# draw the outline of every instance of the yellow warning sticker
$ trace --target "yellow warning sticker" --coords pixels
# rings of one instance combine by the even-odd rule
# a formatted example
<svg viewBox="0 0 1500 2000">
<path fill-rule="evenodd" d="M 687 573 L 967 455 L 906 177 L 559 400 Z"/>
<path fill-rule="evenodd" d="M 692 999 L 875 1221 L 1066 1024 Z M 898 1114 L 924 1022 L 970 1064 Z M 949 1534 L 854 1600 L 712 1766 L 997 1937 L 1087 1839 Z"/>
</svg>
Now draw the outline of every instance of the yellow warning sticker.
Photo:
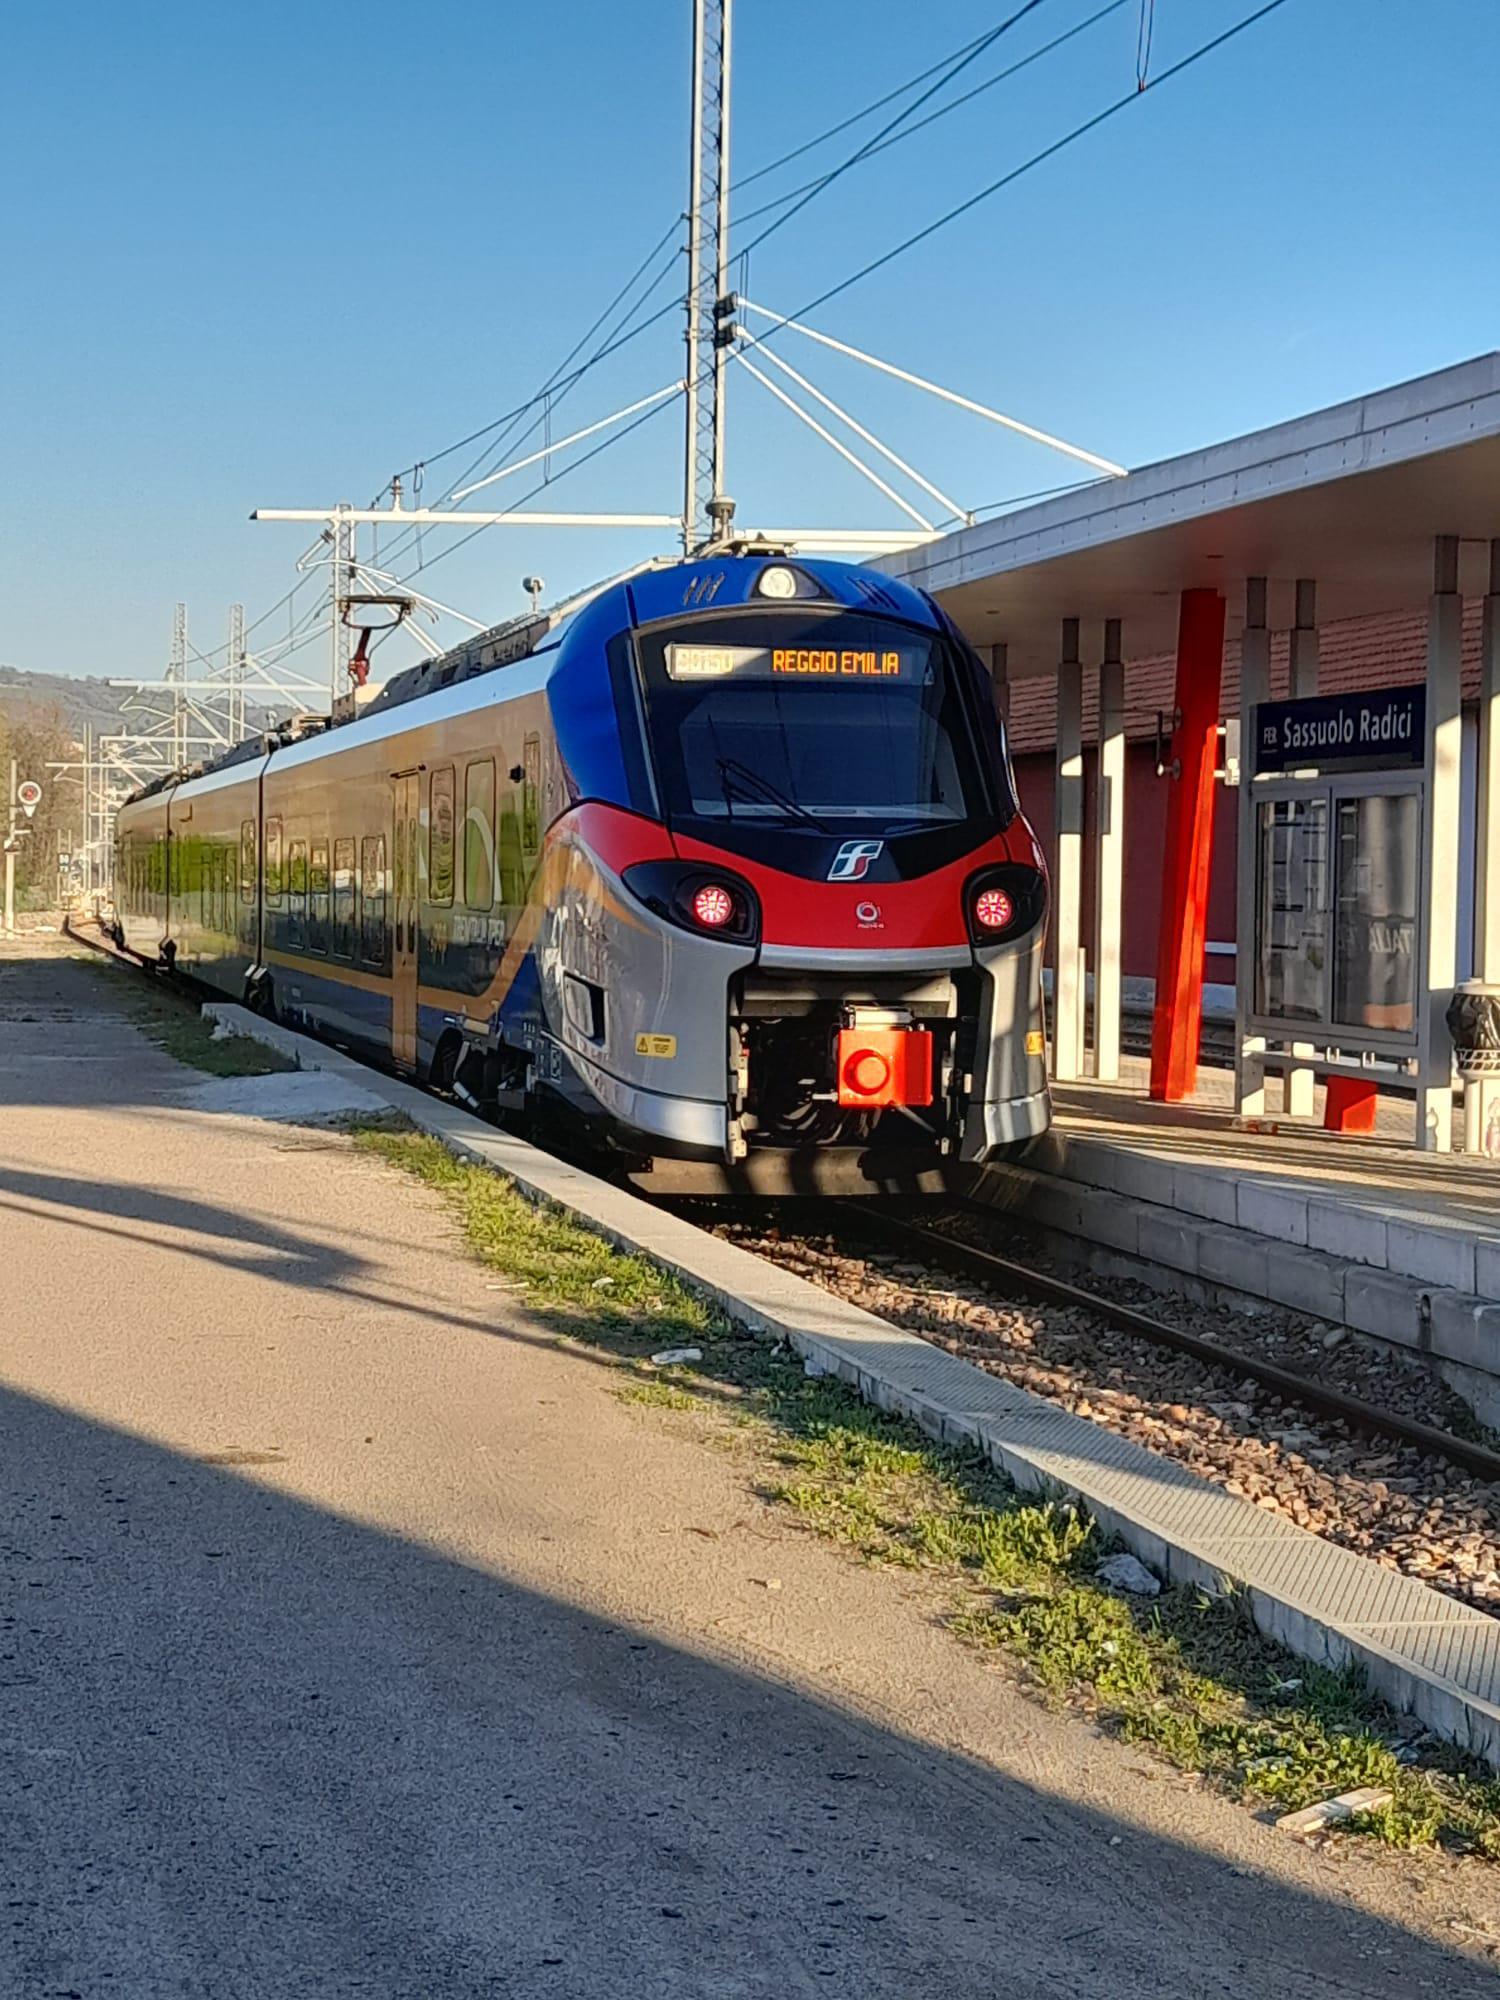
<svg viewBox="0 0 1500 2000">
<path fill-rule="evenodd" d="M 635 1051 L 637 1055 L 652 1058 L 674 1058 L 677 1051 L 677 1039 L 674 1035 L 658 1033 L 638 1033 L 635 1039 Z"/>
<path fill-rule="evenodd" d="M 1027 1033 L 1025 1040 L 1025 1050 L 1028 1056 L 1042 1056 L 1045 1052 L 1045 1037 L 1043 1032 L 1034 1030 Z"/>
</svg>

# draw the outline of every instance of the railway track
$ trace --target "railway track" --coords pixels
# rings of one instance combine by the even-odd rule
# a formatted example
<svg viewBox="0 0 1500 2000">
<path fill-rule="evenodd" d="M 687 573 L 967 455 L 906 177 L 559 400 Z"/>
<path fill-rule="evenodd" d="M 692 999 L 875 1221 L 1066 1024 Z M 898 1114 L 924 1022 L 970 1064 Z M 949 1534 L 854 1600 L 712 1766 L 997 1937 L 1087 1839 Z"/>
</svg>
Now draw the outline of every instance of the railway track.
<svg viewBox="0 0 1500 2000">
<path fill-rule="evenodd" d="M 1473 1433 L 1473 1419 L 1453 1392 L 1404 1354 L 1383 1355 L 1324 1323 L 1272 1309 L 1249 1317 L 1185 1300 L 1156 1312 L 969 1239 L 1003 1229 L 1026 1242 L 1026 1231 L 989 1211 L 949 1204 L 939 1227 L 890 1214 L 880 1205 L 853 1202 L 812 1207 L 783 1203 L 752 1219 L 725 1220 L 695 1207 L 695 1220 L 995 1374 L 1184 1464 L 1201 1476 L 1326 1538 L 1500 1615 L 1500 1454 Z"/>
<path fill-rule="evenodd" d="M 1367 1401 L 1245 1351 L 1211 1339 L 996 1252 L 966 1242 L 932 1227 L 883 1214 L 871 1215 L 872 1226 L 952 1270 L 1026 1291 L 1040 1298 L 1097 1315 L 1108 1324 L 1160 1346 L 1171 1348 L 1256 1382 L 1318 1414 L 1334 1418 L 1365 1434 L 1390 1438 L 1444 1459 L 1486 1481 L 1500 1482 L 1500 1452 L 1418 1420 L 1384 1410 Z"/>
</svg>

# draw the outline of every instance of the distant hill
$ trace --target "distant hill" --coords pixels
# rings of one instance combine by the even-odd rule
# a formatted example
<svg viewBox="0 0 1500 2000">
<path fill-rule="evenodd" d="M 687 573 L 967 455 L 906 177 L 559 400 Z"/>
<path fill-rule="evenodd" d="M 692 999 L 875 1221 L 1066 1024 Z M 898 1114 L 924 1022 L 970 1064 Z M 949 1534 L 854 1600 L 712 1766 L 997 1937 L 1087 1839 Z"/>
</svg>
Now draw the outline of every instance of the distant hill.
<svg viewBox="0 0 1500 2000">
<path fill-rule="evenodd" d="M 71 676 L 22 670 L 0 664 L 0 713 L 20 722 L 57 715 L 66 733 L 80 745 L 88 728 L 107 733 L 121 728 L 122 705 L 130 690 L 111 687 L 99 676 Z M 247 724 L 252 728 L 269 725 L 269 711 L 247 710 Z"/>
<path fill-rule="evenodd" d="M 120 705 L 127 691 L 111 688 L 98 676 L 78 677 L 26 671 L 0 664 L 0 711 L 20 722 L 56 714 L 69 735 L 81 743 L 86 727 L 107 731 L 119 727 Z"/>
</svg>

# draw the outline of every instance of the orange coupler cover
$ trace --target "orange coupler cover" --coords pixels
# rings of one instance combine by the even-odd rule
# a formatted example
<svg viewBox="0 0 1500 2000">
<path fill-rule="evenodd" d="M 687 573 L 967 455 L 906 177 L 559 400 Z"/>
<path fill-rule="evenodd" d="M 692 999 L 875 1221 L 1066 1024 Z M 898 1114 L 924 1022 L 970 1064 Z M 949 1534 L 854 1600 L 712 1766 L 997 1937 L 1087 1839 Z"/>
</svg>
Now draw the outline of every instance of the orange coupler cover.
<svg viewBox="0 0 1500 2000">
<path fill-rule="evenodd" d="M 927 1106 L 932 1102 L 932 1035 L 925 1030 L 897 1029 L 845 1029 L 839 1033 L 837 1051 L 837 1097 L 841 1107 L 876 1109 L 896 1105 Z"/>
</svg>

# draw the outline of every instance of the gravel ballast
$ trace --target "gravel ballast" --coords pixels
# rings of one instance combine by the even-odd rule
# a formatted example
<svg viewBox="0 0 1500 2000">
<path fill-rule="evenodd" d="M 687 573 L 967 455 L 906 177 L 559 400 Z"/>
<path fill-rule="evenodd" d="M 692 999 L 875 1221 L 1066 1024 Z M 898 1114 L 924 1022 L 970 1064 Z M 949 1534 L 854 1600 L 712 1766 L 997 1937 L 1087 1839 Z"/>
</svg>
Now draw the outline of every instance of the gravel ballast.
<svg viewBox="0 0 1500 2000">
<path fill-rule="evenodd" d="M 957 1355 L 1185 1465 L 1199 1475 L 1323 1537 L 1492 1613 L 1500 1612 L 1500 1515 L 1489 1483 L 1415 1447 L 1354 1432 L 1339 1420 L 1290 1403 L 1254 1380 L 1118 1329 L 1088 1310 L 997 1295 L 992 1288 L 901 1251 L 880 1251 L 878 1213 L 835 1233 L 800 1220 L 791 1208 L 752 1220 L 700 1217 L 720 1234 Z M 1472 1438 L 1475 1422 L 1460 1400 L 1419 1362 L 1302 1315 L 1270 1309 L 1252 1314 L 1170 1298 L 1131 1281 L 1089 1279 L 1091 1290 L 1390 1410 Z M 941 1226 L 979 1245 L 1050 1271 L 1051 1262 L 1026 1230 L 966 1215 L 941 1217 Z"/>
</svg>

